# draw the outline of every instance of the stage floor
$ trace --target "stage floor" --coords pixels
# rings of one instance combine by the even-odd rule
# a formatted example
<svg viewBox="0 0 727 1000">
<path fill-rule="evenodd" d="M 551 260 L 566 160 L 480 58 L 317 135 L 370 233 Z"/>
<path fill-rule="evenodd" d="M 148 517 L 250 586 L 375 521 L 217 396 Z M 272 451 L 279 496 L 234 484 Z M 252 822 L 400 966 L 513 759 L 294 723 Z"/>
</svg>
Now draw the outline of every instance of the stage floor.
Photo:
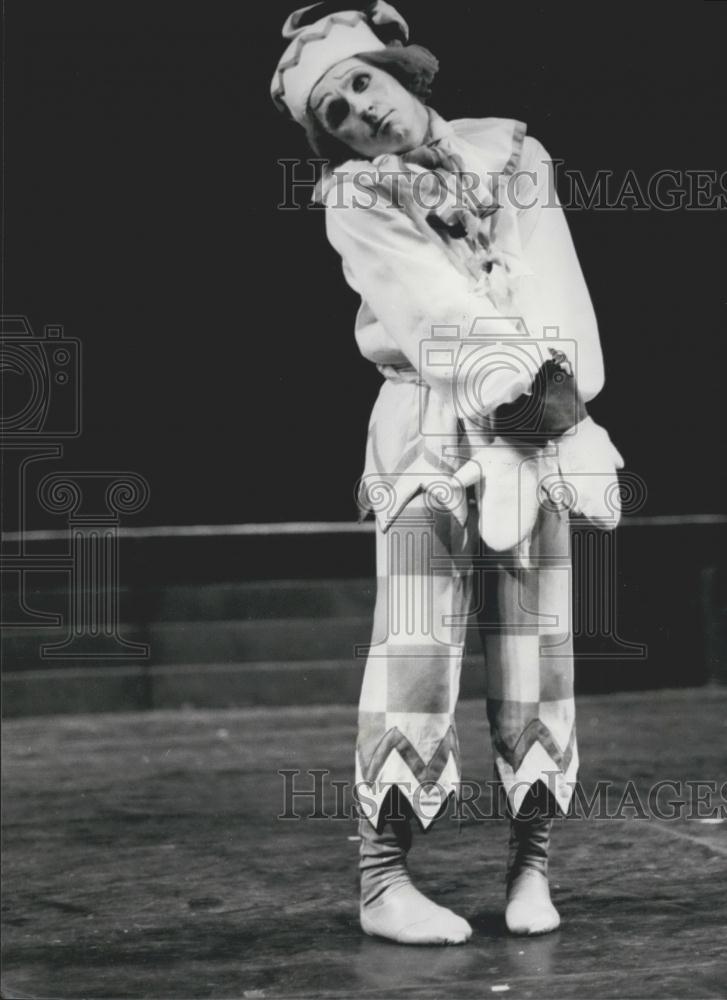
<svg viewBox="0 0 727 1000">
<path fill-rule="evenodd" d="M 313 787 L 310 769 L 332 769 L 322 778 L 325 812 L 335 812 L 336 790 L 329 781 L 352 781 L 353 708 L 188 711 L 24 719 L 4 723 L 4 997 L 85 998 L 270 998 L 274 997 L 449 998 L 506 995 L 513 998 L 724 998 L 727 990 L 727 820 L 709 814 L 720 798 L 684 782 L 725 782 L 727 688 L 705 688 L 580 698 L 578 703 L 581 780 L 588 796 L 598 780 L 614 782 L 601 817 L 557 822 L 550 879 L 563 927 L 543 938 L 523 939 L 507 936 L 502 919 L 506 823 L 502 820 L 456 822 L 446 816 L 425 836 L 416 837 L 410 865 L 420 887 L 470 920 L 476 932 L 470 944 L 454 948 L 407 948 L 364 937 L 357 924 L 355 823 L 349 819 L 277 819 L 285 809 L 283 769 L 300 770 L 299 787 Z M 458 712 L 466 778 L 483 782 L 492 776 L 483 702 L 466 702 Z M 691 798 L 693 817 L 655 818 L 649 807 L 649 788 L 666 779 L 680 784 L 662 790 L 658 804 Z M 304 797 L 297 805 L 309 813 L 315 803 Z M 634 818 L 640 802 L 647 818 Z"/>
</svg>

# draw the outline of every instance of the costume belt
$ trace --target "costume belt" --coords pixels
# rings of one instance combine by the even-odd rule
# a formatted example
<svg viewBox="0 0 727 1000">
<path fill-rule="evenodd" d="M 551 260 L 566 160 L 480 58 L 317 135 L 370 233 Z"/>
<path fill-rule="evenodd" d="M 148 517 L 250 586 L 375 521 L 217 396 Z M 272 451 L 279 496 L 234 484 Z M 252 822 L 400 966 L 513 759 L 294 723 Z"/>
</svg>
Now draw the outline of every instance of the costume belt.
<svg viewBox="0 0 727 1000">
<path fill-rule="evenodd" d="M 394 383 L 411 383 L 426 387 L 428 384 L 421 376 L 415 367 L 408 362 L 403 362 L 399 364 L 376 364 L 377 369 L 384 377 L 387 380 Z"/>
</svg>

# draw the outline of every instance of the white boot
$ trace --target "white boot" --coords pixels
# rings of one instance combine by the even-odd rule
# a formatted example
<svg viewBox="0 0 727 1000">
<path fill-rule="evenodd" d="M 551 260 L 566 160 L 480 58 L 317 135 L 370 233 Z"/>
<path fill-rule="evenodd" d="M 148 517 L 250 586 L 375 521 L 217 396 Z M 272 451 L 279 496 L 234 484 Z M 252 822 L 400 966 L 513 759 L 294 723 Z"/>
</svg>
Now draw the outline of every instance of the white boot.
<svg viewBox="0 0 727 1000">
<path fill-rule="evenodd" d="M 507 900 L 505 919 L 508 930 L 513 934 L 526 935 L 542 934 L 555 930 L 560 924 L 560 917 L 551 900 L 548 879 L 548 857 L 550 836 L 553 820 L 547 814 L 548 792 L 539 782 L 536 788 L 531 788 L 521 806 L 521 818 L 510 819 L 510 836 L 507 875 Z"/>
<path fill-rule="evenodd" d="M 405 944 L 438 945 L 463 943 L 471 937 L 472 930 L 469 924 L 451 911 L 434 903 L 413 886 L 406 865 L 406 855 L 411 845 L 411 820 L 409 815 L 402 815 L 386 822 L 382 832 L 378 833 L 366 818 L 359 819 L 361 888 L 360 921 L 363 932 Z"/>
<path fill-rule="evenodd" d="M 511 933 L 521 935 L 532 935 L 548 933 L 558 928 L 560 924 L 560 916 L 551 901 L 547 876 L 537 869 L 525 867 L 513 880 L 508 890 L 505 917 L 507 928 Z"/>
<path fill-rule="evenodd" d="M 472 936 L 472 930 L 469 924 L 450 910 L 436 904 L 420 893 L 411 883 L 387 889 L 375 902 L 365 905 L 362 900 L 360 914 L 361 926 L 365 933 L 386 938 L 404 944 L 439 945 L 464 943 Z"/>
</svg>

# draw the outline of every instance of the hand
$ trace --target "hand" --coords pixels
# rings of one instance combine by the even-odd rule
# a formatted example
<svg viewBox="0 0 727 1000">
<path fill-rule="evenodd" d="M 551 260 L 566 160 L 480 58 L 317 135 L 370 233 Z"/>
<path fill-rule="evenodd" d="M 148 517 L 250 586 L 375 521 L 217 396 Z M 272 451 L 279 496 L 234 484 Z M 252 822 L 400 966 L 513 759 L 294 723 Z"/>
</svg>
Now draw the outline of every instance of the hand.
<svg viewBox="0 0 727 1000">
<path fill-rule="evenodd" d="M 494 417 L 494 431 L 515 446 L 542 446 L 549 440 L 559 437 L 587 417 L 587 411 L 570 364 L 564 353 L 550 348 L 551 358 L 542 364 L 528 393 L 524 393 L 511 403 L 503 404 L 496 409 Z"/>
<path fill-rule="evenodd" d="M 576 425 L 572 433 L 565 434 L 556 440 L 558 472 L 544 481 L 544 487 L 554 502 L 584 516 L 592 523 L 601 528 L 611 530 L 617 526 L 621 515 L 621 506 L 617 470 L 623 468 L 625 462 L 604 428 L 594 422 L 591 417 L 587 417 Z"/>
</svg>

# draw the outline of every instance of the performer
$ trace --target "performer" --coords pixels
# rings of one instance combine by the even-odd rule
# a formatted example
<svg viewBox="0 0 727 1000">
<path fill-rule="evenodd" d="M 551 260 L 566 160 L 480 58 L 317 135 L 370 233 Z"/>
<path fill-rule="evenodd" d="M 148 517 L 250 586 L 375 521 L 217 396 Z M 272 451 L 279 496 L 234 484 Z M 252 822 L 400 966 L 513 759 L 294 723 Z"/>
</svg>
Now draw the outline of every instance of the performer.
<svg viewBox="0 0 727 1000">
<path fill-rule="evenodd" d="M 506 875 L 506 924 L 511 933 L 545 933 L 560 925 L 546 879 L 552 816 L 568 809 L 578 765 L 574 718 L 571 616 L 569 511 L 580 513 L 604 527 L 614 527 L 619 515 L 616 469 L 623 464 L 607 433 L 590 419 L 585 406 L 603 387 L 604 371 L 595 315 L 553 181 L 550 157 L 521 122 L 497 118 L 444 121 L 426 102 L 439 64 L 430 51 L 409 43 L 407 24 L 392 6 L 380 1 L 360 10 L 319 3 L 291 14 L 282 31 L 289 43 L 273 77 L 272 99 L 305 129 L 311 146 L 327 162 L 317 196 L 324 202 L 327 237 L 341 257 L 345 279 L 362 297 L 354 331 L 360 351 L 385 377 L 370 420 L 359 503 L 376 517 L 378 587 L 372 639 L 360 697 L 356 773 L 361 802 L 361 924 L 365 932 L 405 943 L 462 943 L 472 935 L 468 921 L 419 893 L 405 867 L 415 817 L 425 830 L 457 792 L 462 773 L 454 718 L 466 629 L 480 620 L 485 645 L 487 710 L 497 773 L 507 795 L 511 835 Z"/>
</svg>

